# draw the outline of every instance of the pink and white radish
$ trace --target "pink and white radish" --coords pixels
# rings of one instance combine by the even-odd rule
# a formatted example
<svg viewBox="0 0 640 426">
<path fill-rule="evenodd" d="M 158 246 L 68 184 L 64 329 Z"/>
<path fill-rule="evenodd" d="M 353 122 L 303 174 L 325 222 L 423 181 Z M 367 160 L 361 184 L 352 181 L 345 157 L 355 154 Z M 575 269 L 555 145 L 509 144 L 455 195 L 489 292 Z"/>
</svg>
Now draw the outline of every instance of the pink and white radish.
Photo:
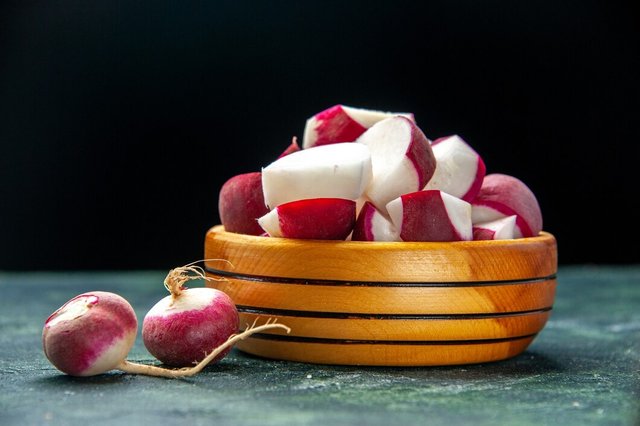
<svg viewBox="0 0 640 426">
<path fill-rule="evenodd" d="M 187 269 L 175 268 L 165 281 L 165 286 L 172 293 L 155 304 L 143 318 L 142 335 L 145 346 L 150 353 L 164 364 L 175 367 L 183 367 L 196 364 L 206 357 L 209 352 L 222 344 L 238 331 L 239 317 L 236 307 L 230 297 L 221 291 L 209 287 L 193 288 L 184 288 L 184 284 L 188 279 L 207 278 L 200 270 L 193 266 Z M 226 351 L 218 355 L 212 362 L 220 360 L 231 350 L 230 346 Z M 185 274 L 186 271 L 194 271 L 198 274 L 194 276 Z"/>
<path fill-rule="evenodd" d="M 358 215 L 351 239 L 353 241 L 401 241 L 399 233 L 391 221 L 384 215 L 370 202 L 365 202 Z"/>
<path fill-rule="evenodd" d="M 395 227 L 400 230 L 400 236 L 403 241 L 465 241 L 472 240 L 471 205 L 467 202 L 439 190 L 426 190 L 403 195 L 387 204 L 387 209 Z"/>
<path fill-rule="evenodd" d="M 382 212 L 386 212 L 386 204 L 401 195 L 421 190 L 431 178 L 436 168 L 436 161 L 429 143 L 422 131 L 410 120 L 405 117 L 396 116 L 381 121 L 375 124 L 358 138 L 357 142 L 368 147 L 371 153 L 372 169 L 373 176 L 370 183 L 365 192 L 366 197 Z"/>
<path fill-rule="evenodd" d="M 45 321 L 42 337 L 44 354 L 56 368 L 67 374 L 75 376 L 91 376 L 105 373 L 112 370 L 118 370 L 128 373 L 170 378 L 187 377 L 195 375 L 210 363 L 219 359 L 237 342 L 255 333 L 278 328 L 291 332 L 288 327 L 270 320 L 266 324 L 259 326 L 253 325 L 240 334 L 232 335 L 220 344 L 207 349 L 208 353 L 198 364 L 190 368 L 172 369 L 130 362 L 125 359 L 134 343 L 137 331 L 137 320 L 132 307 L 125 299 L 113 293 L 97 291 L 77 295 L 57 310 Z M 195 271 L 198 279 L 205 276 L 200 269 L 188 265 L 171 271 L 167 279 L 180 282 L 196 278 L 184 276 L 189 271 Z M 167 345 L 184 346 L 183 335 L 173 341 L 165 340 Z M 177 324 L 168 325 L 167 334 L 172 334 L 171 328 Z"/>
<path fill-rule="evenodd" d="M 488 222 L 476 224 L 473 225 L 473 240 L 490 240 L 513 239 L 515 234 L 516 215 L 506 217 Z"/>
<path fill-rule="evenodd" d="M 234 176 L 225 182 L 220 191 L 219 196 L 218 208 L 221 221 L 224 226 L 226 231 L 252 235 L 259 235 L 263 232 L 256 220 L 265 214 L 269 211 L 265 205 L 262 187 L 262 177 L 260 172 L 253 172 Z"/>
<path fill-rule="evenodd" d="M 279 237 L 307 239 L 343 240 L 352 232 L 356 218 L 355 212 L 356 202 L 352 200 L 333 198 L 315 198 L 295 201 L 279 205 L 264 216 L 258 219 L 260 226 L 272 237 Z"/>
<path fill-rule="evenodd" d="M 403 115 L 413 120 L 413 114 L 407 113 L 396 113 L 386 112 L 350 107 L 342 105 L 336 105 L 316 114 L 307 120 L 304 131 L 303 140 L 303 148 L 308 148 L 328 144 L 344 142 L 352 142 L 369 128 L 377 122 L 389 117 L 397 115 Z"/>
<path fill-rule="evenodd" d="M 516 215 L 515 238 L 537 236 L 542 229 L 543 223 L 541 209 L 533 192 L 520 180 L 512 176 L 503 174 L 490 174 L 485 176 L 482 186 L 477 196 L 472 202 L 472 220 L 474 224 L 488 222 L 508 216 Z"/>
<path fill-rule="evenodd" d="M 42 337 L 44 354 L 56 368 L 67 374 L 75 376 L 89 376 L 99 374 L 118 368 L 124 361 L 135 341 L 137 330 L 137 318 L 131 305 L 122 297 L 114 293 L 99 291 L 92 291 L 74 297 L 53 313 L 45 322 Z"/>
<path fill-rule="evenodd" d="M 371 180 L 371 156 L 368 148 L 364 145 L 351 143 L 341 143 L 315 147 L 292 153 L 273 162 L 262 170 L 262 184 L 265 203 L 271 209 L 282 204 L 297 200 L 319 198 L 339 198 L 354 200 L 360 197 Z"/>
<path fill-rule="evenodd" d="M 481 157 L 461 138 L 457 135 L 436 139 L 431 145 L 436 162 L 435 172 L 424 189 L 437 189 L 469 202 L 476 196 L 479 191 L 486 172 L 486 167 Z"/>
</svg>

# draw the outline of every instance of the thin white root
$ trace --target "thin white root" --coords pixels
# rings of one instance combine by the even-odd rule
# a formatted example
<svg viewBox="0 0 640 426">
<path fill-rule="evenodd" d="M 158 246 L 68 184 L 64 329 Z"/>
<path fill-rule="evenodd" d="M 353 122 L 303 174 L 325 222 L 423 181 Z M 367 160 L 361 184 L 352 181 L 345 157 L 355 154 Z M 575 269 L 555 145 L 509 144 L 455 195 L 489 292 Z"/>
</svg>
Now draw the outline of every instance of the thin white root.
<svg viewBox="0 0 640 426">
<path fill-rule="evenodd" d="M 241 333 L 230 336 L 226 342 L 216 348 L 206 357 L 195 366 L 176 369 L 170 369 L 149 365 L 134 363 L 124 360 L 115 368 L 127 373 L 169 378 L 191 377 L 198 373 L 221 353 L 241 340 L 243 340 L 253 334 L 272 329 L 280 328 L 290 333 L 291 329 L 285 325 L 276 323 L 276 320 L 269 319 L 264 325 L 258 326 L 253 325 Z"/>
</svg>

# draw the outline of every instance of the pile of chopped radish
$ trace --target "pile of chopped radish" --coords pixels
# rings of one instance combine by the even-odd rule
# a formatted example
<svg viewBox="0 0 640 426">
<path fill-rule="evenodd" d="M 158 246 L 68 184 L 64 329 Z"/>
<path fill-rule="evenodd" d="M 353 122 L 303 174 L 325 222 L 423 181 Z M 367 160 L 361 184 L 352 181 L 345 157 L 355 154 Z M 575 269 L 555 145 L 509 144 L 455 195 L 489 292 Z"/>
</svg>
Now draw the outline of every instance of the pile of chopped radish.
<svg viewBox="0 0 640 426">
<path fill-rule="evenodd" d="M 307 119 L 301 149 L 295 138 L 280 157 L 261 171 L 234 176 L 222 186 L 219 197 L 219 214 L 226 231 L 245 234 L 275 237 L 364 241 L 457 241 L 507 239 L 536 236 L 542 229 L 542 215 L 536 196 L 520 179 L 504 174 L 487 174 L 484 160 L 467 142 L 457 135 L 430 140 L 417 125 L 413 114 L 382 112 L 336 105 Z"/>
</svg>

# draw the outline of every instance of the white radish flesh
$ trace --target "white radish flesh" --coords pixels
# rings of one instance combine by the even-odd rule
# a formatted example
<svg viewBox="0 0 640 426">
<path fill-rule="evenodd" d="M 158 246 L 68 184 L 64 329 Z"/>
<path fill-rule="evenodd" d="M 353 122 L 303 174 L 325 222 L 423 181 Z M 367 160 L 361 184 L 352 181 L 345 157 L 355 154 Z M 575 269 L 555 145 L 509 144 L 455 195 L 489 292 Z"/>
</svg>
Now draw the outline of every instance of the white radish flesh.
<svg viewBox="0 0 640 426">
<path fill-rule="evenodd" d="M 364 145 L 351 143 L 342 143 L 316 147 L 292 153 L 277 160 L 262 170 L 262 183 L 265 203 L 271 209 L 282 204 L 297 200 L 319 198 L 338 198 L 354 200 L 360 197 L 371 180 L 372 173 L 371 156 L 368 148 Z"/>
<path fill-rule="evenodd" d="M 517 216 L 514 215 L 488 222 L 476 224 L 473 225 L 473 240 L 490 240 L 513 239 L 515 236 L 515 225 Z"/>
<path fill-rule="evenodd" d="M 352 241 L 385 241 L 389 242 L 396 241 L 401 241 L 399 233 L 391 221 L 386 217 L 369 202 L 365 202 L 360 211 L 357 218 L 352 237 Z"/>
<path fill-rule="evenodd" d="M 396 116 L 377 123 L 360 136 L 356 141 L 368 147 L 371 153 L 372 169 L 373 175 L 370 183 L 365 192 L 366 197 L 382 212 L 386 213 L 386 204 L 401 195 L 417 191 L 423 188 L 432 176 L 436 167 L 436 162 L 430 144 L 421 130 L 410 120 L 404 117 Z"/>
<path fill-rule="evenodd" d="M 471 205 L 465 201 L 438 190 L 426 190 L 403 195 L 387 204 L 387 209 L 395 227 L 400 230 L 400 236 L 403 241 L 465 241 L 472 240 Z"/>
<path fill-rule="evenodd" d="M 475 197 L 480 189 L 486 170 L 483 160 L 464 140 L 457 135 L 437 139 L 431 145 L 436 161 L 436 168 L 434 174 L 427 184 L 424 189 L 437 189 L 469 202 Z"/>
</svg>

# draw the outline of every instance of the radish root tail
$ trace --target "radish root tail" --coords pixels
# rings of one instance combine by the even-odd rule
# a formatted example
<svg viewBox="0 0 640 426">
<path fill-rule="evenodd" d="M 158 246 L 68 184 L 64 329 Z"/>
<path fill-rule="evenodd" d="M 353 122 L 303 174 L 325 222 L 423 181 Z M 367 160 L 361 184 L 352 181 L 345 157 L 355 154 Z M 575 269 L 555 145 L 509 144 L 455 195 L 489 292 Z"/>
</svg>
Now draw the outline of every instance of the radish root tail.
<svg viewBox="0 0 640 426">
<path fill-rule="evenodd" d="M 266 323 L 260 326 L 256 326 L 256 322 L 241 333 L 230 336 L 228 340 L 216 348 L 195 366 L 176 369 L 169 369 L 151 365 L 135 363 L 124 360 L 115 368 L 127 373 L 169 378 L 174 378 L 191 377 L 198 373 L 220 354 L 230 347 L 252 335 L 263 331 L 276 329 L 278 328 L 290 333 L 291 329 L 285 325 L 277 323 L 277 319 L 269 319 Z"/>
</svg>

